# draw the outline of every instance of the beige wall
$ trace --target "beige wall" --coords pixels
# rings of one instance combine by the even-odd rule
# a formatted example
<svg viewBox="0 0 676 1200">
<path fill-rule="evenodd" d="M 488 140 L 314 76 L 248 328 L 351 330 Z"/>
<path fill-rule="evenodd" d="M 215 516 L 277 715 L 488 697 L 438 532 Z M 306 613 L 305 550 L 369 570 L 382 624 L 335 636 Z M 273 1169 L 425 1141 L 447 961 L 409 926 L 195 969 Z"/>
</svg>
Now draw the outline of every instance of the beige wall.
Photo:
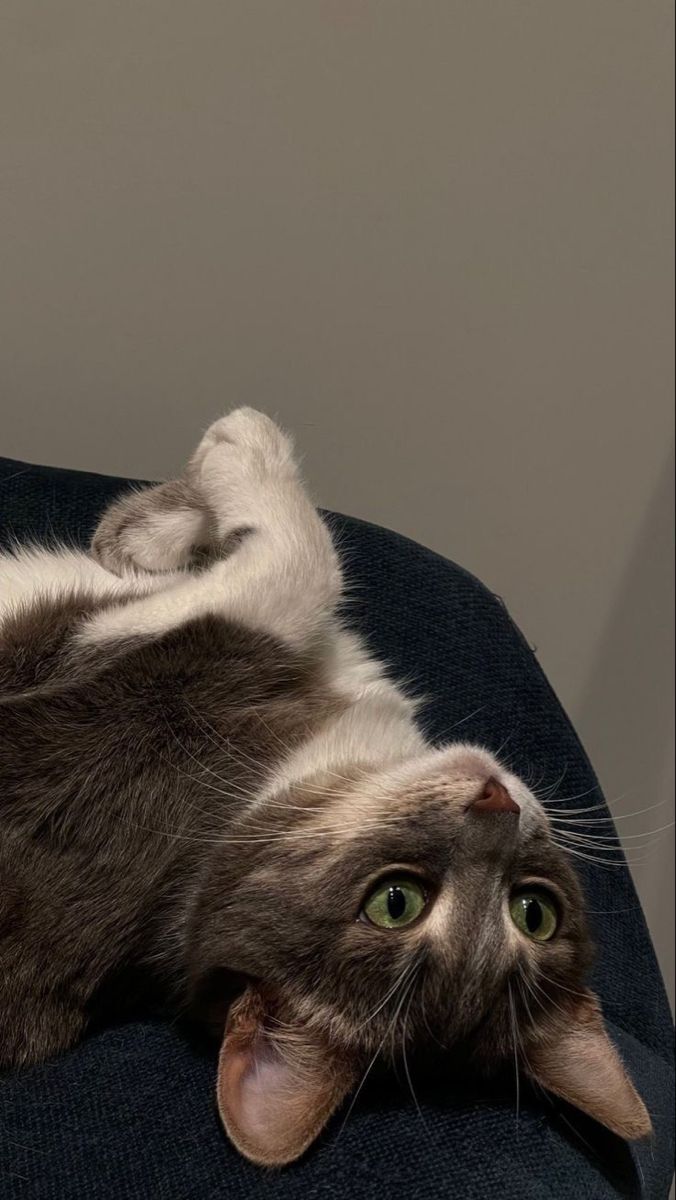
<svg viewBox="0 0 676 1200">
<path fill-rule="evenodd" d="M 0 77 L 2 123 L 1 452 L 29 459 L 149 477 L 171 473 L 203 424 L 225 407 L 244 400 L 280 414 L 307 450 L 307 472 L 321 502 L 397 528 L 467 565 L 502 595 L 529 637 L 584 739 L 617 812 L 661 806 L 623 827 L 659 828 L 671 820 L 671 349 L 671 2 L 624 0 L 228 0 L 63 0 L 58 4 L 3 0 Z M 637 877 L 666 968 L 673 969 L 673 850 L 665 833 Z"/>
</svg>

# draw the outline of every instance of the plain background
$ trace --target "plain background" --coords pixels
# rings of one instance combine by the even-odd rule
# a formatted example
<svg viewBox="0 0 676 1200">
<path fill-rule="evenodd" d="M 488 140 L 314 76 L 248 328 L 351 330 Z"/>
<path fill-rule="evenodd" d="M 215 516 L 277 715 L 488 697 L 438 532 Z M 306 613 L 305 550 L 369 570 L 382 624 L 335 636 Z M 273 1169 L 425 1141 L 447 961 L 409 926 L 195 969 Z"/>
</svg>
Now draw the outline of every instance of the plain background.
<svg viewBox="0 0 676 1200">
<path fill-rule="evenodd" d="M 628 834 L 661 829 L 673 818 L 672 568 L 672 3 L 660 0 L 198 0 L 59 0 L 4 0 L 0 17 L 1 453 L 29 460 L 142 477 L 170 476 L 210 419 L 236 403 L 251 403 L 278 415 L 297 435 L 318 502 L 398 529 L 464 564 L 501 595 L 532 643 L 586 745 L 616 814 L 651 810 L 619 823 Z M 649 851 L 629 840 L 635 873 L 666 974 L 673 979 L 673 837 L 664 830 Z"/>
</svg>

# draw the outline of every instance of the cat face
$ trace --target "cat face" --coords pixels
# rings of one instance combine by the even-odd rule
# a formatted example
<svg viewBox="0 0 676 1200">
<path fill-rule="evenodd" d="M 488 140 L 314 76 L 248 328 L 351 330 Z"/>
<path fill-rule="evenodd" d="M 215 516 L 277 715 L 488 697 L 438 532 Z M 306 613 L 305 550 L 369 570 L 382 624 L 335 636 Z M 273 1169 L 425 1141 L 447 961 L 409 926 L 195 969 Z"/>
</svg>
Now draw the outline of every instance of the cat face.
<svg viewBox="0 0 676 1200">
<path fill-rule="evenodd" d="M 194 912 L 190 937 L 195 996 L 225 966 L 249 982 L 229 1012 L 219 1074 L 219 1101 L 226 1128 L 244 1153 L 260 1162 L 285 1162 L 301 1153 L 376 1054 L 396 1060 L 407 1052 L 441 1048 L 485 1071 L 515 1058 L 540 1082 L 628 1137 L 647 1132 L 650 1123 L 603 1029 L 596 1002 L 583 986 L 592 951 L 578 881 L 560 849 L 553 842 L 544 810 L 526 786 L 483 750 L 459 744 L 381 772 L 356 769 L 344 777 L 321 776 L 248 814 L 217 853 Z M 604 1094 L 593 1093 L 592 1064 L 605 1078 Z M 618 1099 L 608 1103 L 609 1087 Z"/>
</svg>

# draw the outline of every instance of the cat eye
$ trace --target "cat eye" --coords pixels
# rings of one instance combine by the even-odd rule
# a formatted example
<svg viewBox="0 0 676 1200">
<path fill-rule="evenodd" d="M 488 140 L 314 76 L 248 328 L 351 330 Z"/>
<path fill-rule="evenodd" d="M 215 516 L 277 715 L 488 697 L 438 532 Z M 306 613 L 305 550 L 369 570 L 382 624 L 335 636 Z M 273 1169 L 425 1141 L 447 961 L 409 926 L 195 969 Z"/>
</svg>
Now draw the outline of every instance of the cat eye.
<svg viewBox="0 0 676 1200">
<path fill-rule="evenodd" d="M 516 926 L 524 935 L 533 940 L 543 942 L 550 940 L 556 932 L 559 922 L 557 907 L 549 894 L 541 889 L 528 888 L 516 892 L 511 898 L 509 907 L 512 920 Z"/>
<path fill-rule="evenodd" d="M 419 917 L 427 905 L 427 895 L 422 885 L 413 878 L 396 877 L 380 881 L 367 899 L 360 915 L 374 926 L 385 929 L 399 929 L 409 925 Z"/>
</svg>

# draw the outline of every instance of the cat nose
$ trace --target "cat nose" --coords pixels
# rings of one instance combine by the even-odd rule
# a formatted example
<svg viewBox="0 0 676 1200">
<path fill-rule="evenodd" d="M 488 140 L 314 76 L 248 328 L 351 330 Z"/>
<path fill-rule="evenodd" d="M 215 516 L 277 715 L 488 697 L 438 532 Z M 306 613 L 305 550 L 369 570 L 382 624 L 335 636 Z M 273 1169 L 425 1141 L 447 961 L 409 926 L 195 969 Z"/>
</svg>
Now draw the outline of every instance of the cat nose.
<svg viewBox="0 0 676 1200">
<path fill-rule="evenodd" d="M 491 777 L 486 782 L 482 790 L 475 800 L 471 803 L 470 808 L 474 811 L 486 813 L 520 814 L 520 807 L 513 799 L 505 787 L 495 778 Z"/>
</svg>

